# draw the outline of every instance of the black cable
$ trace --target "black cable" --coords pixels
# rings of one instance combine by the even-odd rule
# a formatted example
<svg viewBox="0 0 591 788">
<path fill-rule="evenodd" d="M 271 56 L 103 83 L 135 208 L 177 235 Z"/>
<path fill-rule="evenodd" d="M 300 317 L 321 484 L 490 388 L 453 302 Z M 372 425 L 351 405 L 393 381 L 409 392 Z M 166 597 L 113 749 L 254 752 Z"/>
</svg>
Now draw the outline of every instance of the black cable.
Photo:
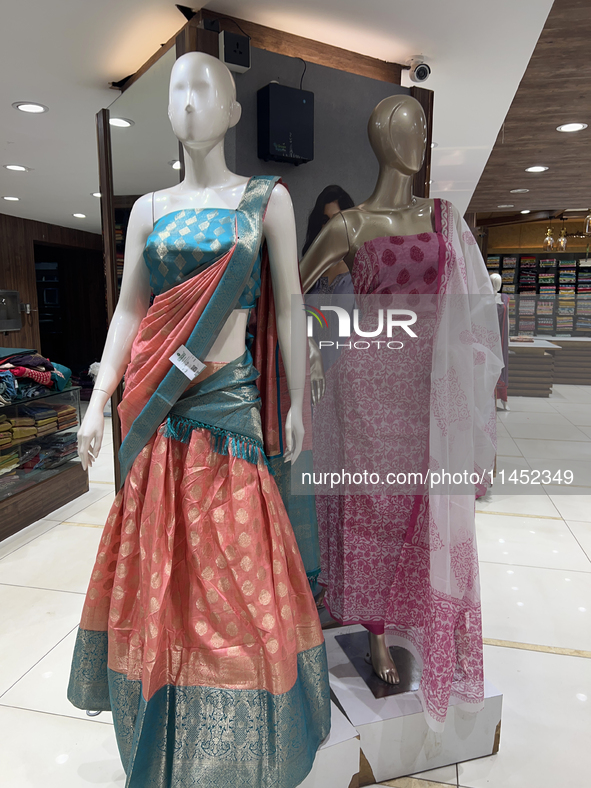
<svg viewBox="0 0 591 788">
<path fill-rule="evenodd" d="M 307 69 L 307 65 L 306 61 L 302 58 L 298 58 L 304 63 L 304 69 L 301 76 L 299 89 L 302 90 L 303 80 Z"/>
<path fill-rule="evenodd" d="M 228 21 L 233 22 L 238 28 L 245 37 L 249 39 L 249 41 L 251 40 L 251 36 L 245 33 L 245 32 L 235 19 L 231 18 L 228 18 Z"/>
</svg>

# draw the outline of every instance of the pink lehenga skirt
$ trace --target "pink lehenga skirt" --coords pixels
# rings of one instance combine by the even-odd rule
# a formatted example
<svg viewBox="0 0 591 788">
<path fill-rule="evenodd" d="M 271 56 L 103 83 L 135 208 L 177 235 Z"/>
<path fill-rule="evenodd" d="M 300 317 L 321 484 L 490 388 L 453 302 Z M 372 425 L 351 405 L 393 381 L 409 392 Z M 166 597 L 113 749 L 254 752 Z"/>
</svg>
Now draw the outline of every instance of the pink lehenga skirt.
<svg viewBox="0 0 591 788">
<path fill-rule="evenodd" d="M 263 786 L 295 787 L 304 779 L 330 726 L 330 702 L 324 641 L 313 598 L 292 528 L 260 440 L 259 393 L 249 352 L 239 359 L 205 371 L 136 456 L 107 520 L 86 598 L 74 654 L 68 696 L 79 709 L 112 710 L 121 759 L 127 774 L 126 788 L 259 788 Z M 124 428 L 141 410 L 142 401 L 134 401 L 134 390 L 147 397 L 151 386 L 138 380 L 139 369 L 156 374 L 184 337 L 169 326 L 194 325 L 196 311 L 208 295 L 205 285 L 215 287 L 215 269 L 159 297 L 138 334 L 126 380 L 127 409 L 122 409 Z M 207 415 L 207 425 L 195 420 L 195 413 Z"/>
</svg>

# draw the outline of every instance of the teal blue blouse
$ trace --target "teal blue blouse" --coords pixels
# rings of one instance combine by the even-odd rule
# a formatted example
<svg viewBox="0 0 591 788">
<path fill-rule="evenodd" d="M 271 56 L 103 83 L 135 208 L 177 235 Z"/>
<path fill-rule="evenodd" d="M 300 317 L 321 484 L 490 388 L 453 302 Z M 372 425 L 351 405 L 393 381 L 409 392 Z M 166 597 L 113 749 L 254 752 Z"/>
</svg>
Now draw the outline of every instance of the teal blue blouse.
<svg viewBox="0 0 591 788">
<path fill-rule="evenodd" d="M 145 246 L 144 259 L 150 273 L 150 283 L 153 291 L 157 296 L 199 273 L 231 250 L 237 241 L 236 211 L 229 209 L 185 209 L 166 214 L 156 221 Z M 261 271 L 261 258 L 260 251 L 249 280 L 237 303 L 236 308 L 253 308 L 260 293 Z"/>
</svg>

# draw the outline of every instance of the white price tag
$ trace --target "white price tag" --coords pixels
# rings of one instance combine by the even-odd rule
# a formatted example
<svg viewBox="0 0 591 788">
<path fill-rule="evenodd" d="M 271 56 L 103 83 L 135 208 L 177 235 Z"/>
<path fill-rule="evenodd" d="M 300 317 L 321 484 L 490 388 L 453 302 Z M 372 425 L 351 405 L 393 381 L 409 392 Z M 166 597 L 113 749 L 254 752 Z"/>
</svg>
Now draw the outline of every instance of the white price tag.
<svg viewBox="0 0 591 788">
<path fill-rule="evenodd" d="M 205 364 L 203 363 L 196 357 L 182 344 L 169 359 L 190 381 L 194 380 L 205 367 Z"/>
</svg>

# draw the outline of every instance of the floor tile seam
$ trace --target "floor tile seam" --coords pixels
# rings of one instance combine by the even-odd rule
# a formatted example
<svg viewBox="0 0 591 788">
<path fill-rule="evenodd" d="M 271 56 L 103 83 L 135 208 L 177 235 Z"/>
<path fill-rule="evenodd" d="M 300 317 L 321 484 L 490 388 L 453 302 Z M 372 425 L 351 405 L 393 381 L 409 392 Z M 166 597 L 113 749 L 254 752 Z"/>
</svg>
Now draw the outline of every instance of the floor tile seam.
<svg viewBox="0 0 591 788">
<path fill-rule="evenodd" d="M 534 653 L 545 653 L 552 654 L 556 656 L 567 656 L 586 659 L 591 659 L 591 651 L 579 649 L 572 649 L 565 647 L 538 645 L 540 644 L 532 644 L 493 638 L 483 638 L 483 645 L 495 647 L 527 651 Z"/>
<path fill-rule="evenodd" d="M 4 697 L 10 690 L 14 687 L 27 675 L 44 659 L 68 637 L 78 628 L 78 624 L 70 630 L 42 656 L 28 669 L 9 687 L 5 691 L 0 694 L 0 698 Z"/>
<path fill-rule="evenodd" d="M 591 574 L 591 567 L 587 570 L 566 569 L 554 567 L 546 567 L 531 565 L 515 563 L 510 564 L 508 563 L 479 559 L 479 564 L 489 564 L 499 566 L 506 566 L 512 568 L 523 568 L 540 569 L 545 571 L 566 572 L 570 572 L 583 575 Z"/>
<path fill-rule="evenodd" d="M 557 566 L 537 566 L 534 564 L 509 564 L 504 561 L 488 561 L 480 557 L 479 562 L 481 564 L 492 564 L 495 566 L 507 566 L 512 568 L 514 567 L 518 569 L 548 569 L 554 572 L 574 572 L 580 575 L 587 575 L 591 574 L 591 560 L 589 563 L 589 569 L 567 569 Z M 585 553 L 585 557 L 589 561 L 589 556 Z"/>
<path fill-rule="evenodd" d="M 12 704 L 8 704 L 0 702 L 0 708 L 10 708 L 38 714 L 43 714 L 48 716 L 57 717 L 85 722 L 90 722 L 103 724 L 109 726 L 113 726 L 113 723 L 107 720 L 100 720 L 96 718 L 91 718 L 85 719 L 72 715 L 61 714 L 44 710 L 32 709 L 25 707 Z"/>
<path fill-rule="evenodd" d="M 569 531 L 579 546 L 590 562 L 591 562 L 591 556 L 583 546 L 571 528 L 568 522 L 565 519 L 565 523 Z M 582 522 L 580 521 L 572 521 L 575 522 Z M 581 521 L 584 522 L 586 521 Z"/>
<path fill-rule="evenodd" d="M 17 551 L 33 542 L 37 539 L 53 530 L 60 524 L 58 521 L 55 521 L 48 518 L 41 518 L 49 521 L 55 524 L 42 533 L 37 535 L 33 537 L 28 541 L 13 550 L 0 558 L 0 562 Z"/>
<path fill-rule="evenodd" d="M 16 583 L 10 583 L 0 580 L 0 587 L 4 586 L 12 588 L 25 588 L 35 590 L 39 590 L 48 591 L 56 593 L 63 593 L 76 595 L 81 596 L 86 596 L 86 591 L 79 592 L 62 589 L 35 586 Z"/>
<path fill-rule="evenodd" d="M 538 515 L 522 513 L 508 512 L 499 512 L 495 511 L 475 509 L 477 514 L 482 514 L 503 516 L 512 517 L 538 519 L 542 519 L 564 521 L 564 518 L 559 516 Z"/>
<path fill-rule="evenodd" d="M 82 508 L 71 513 L 71 516 L 75 516 L 86 509 L 98 503 L 110 494 L 110 491 L 103 493 L 99 498 L 94 501 L 90 503 L 86 506 L 82 506 Z M 62 522 L 62 520 L 58 520 L 51 516 L 57 512 L 57 510 L 52 511 L 54 512 L 49 513 L 46 517 L 41 519 L 45 519 L 57 522 Z M 89 482 L 93 484 L 100 482 Z M 71 504 L 65 504 L 66 507 Z"/>
<path fill-rule="evenodd" d="M 64 521 L 60 524 L 62 525 L 75 526 L 93 528 L 103 529 L 105 527 L 104 523 L 102 524 L 96 524 L 79 522 L 71 521 Z"/>
<path fill-rule="evenodd" d="M 454 783 L 442 782 L 438 780 L 422 778 L 423 777 L 417 777 L 413 775 L 407 775 L 404 777 L 394 778 L 375 784 L 386 788 L 395 787 L 399 780 L 410 779 L 420 785 L 429 786 L 437 785 L 438 786 L 445 786 L 448 788 L 458 788 L 457 777 L 457 771 L 456 772 L 456 782 Z M 457 769 L 457 764 L 455 764 L 456 768 Z"/>
</svg>

